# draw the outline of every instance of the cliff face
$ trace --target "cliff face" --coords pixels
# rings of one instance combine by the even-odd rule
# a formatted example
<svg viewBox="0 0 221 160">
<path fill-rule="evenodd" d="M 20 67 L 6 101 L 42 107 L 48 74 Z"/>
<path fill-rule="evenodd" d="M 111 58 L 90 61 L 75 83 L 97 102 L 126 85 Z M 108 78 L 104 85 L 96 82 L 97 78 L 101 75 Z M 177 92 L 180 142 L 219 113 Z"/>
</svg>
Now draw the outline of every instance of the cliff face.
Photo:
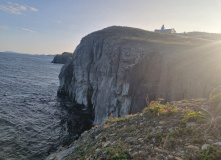
<svg viewBox="0 0 221 160">
<path fill-rule="evenodd" d="M 67 63 L 71 61 L 72 59 L 73 53 L 68 52 L 64 52 L 60 55 L 56 55 L 53 60 L 52 63 L 66 64 Z"/>
<path fill-rule="evenodd" d="M 220 84 L 221 80 L 221 46 L 219 42 L 189 38 L 176 35 L 149 32 L 143 30 L 125 27 L 110 27 L 99 31 L 95 32 L 83 38 L 74 53 L 72 62 L 66 65 L 64 65 L 59 76 L 60 82 L 58 93 L 66 94 L 75 102 L 84 105 L 93 111 L 95 115 L 95 124 L 100 124 L 103 120 L 111 115 L 114 117 L 121 116 L 132 113 L 140 112 L 146 106 L 146 97 L 148 96 L 150 101 L 160 97 L 169 101 L 192 98 L 207 97 L 212 89 Z"/>
</svg>

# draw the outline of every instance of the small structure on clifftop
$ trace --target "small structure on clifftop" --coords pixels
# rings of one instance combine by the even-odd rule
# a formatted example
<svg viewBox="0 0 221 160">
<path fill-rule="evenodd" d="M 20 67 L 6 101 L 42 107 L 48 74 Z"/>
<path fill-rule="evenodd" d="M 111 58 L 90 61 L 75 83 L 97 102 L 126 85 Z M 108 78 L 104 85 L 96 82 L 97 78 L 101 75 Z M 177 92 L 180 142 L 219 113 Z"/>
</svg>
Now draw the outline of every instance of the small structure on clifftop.
<svg viewBox="0 0 221 160">
<path fill-rule="evenodd" d="M 169 33 L 176 33 L 176 32 L 174 28 L 170 29 L 165 29 L 164 25 L 163 24 L 160 30 L 155 29 L 157 30 L 154 30 L 154 32 L 158 32 Z"/>
</svg>

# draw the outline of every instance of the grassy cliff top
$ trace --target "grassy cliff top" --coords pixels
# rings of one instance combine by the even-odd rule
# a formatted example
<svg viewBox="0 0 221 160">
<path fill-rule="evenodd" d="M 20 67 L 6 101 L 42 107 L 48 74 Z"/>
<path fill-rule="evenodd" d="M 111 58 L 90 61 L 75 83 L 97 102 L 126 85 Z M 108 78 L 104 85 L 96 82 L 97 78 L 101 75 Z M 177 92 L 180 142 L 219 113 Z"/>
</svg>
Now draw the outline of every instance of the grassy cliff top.
<svg viewBox="0 0 221 160">
<path fill-rule="evenodd" d="M 165 105 L 161 104 L 161 99 L 158 101 L 151 102 L 149 106 L 144 109 L 142 113 L 127 116 L 124 118 L 109 118 L 100 126 L 96 126 L 90 130 L 83 133 L 79 139 L 71 144 L 69 147 L 74 147 L 71 152 L 73 152 L 65 158 L 74 160 L 78 159 L 87 160 L 127 160 L 131 159 L 142 160 L 162 159 L 181 160 L 216 160 L 221 159 L 221 150 L 220 146 L 221 144 L 220 140 L 221 136 L 221 123 L 220 106 L 217 107 L 216 100 L 210 99 L 214 102 L 204 99 L 194 99 L 170 102 Z M 59 148 L 62 150 L 66 148 Z"/>
<path fill-rule="evenodd" d="M 105 35 L 109 35 L 108 36 L 113 35 L 121 39 L 128 40 L 139 41 L 144 41 L 153 43 L 172 44 L 194 45 L 204 45 L 210 43 L 214 43 L 215 41 L 216 40 L 211 38 L 205 39 L 207 38 L 201 39 L 199 39 L 199 34 L 197 34 L 198 36 L 193 35 L 193 33 L 181 34 L 171 34 L 165 33 L 153 32 L 136 28 L 127 27 L 115 26 L 111 26 L 98 31 L 92 33 L 87 36 L 93 35 L 105 37 Z M 205 37 L 204 35 L 206 34 L 203 34 L 204 38 Z"/>
</svg>

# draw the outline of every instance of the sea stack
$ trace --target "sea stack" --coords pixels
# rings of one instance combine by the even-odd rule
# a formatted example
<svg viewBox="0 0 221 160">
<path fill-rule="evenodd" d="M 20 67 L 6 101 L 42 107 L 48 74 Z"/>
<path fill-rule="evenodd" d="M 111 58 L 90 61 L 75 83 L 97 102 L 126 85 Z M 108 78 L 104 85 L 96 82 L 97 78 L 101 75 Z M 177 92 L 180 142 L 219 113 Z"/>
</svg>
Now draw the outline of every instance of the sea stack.
<svg viewBox="0 0 221 160">
<path fill-rule="evenodd" d="M 73 53 L 67 52 L 63 52 L 61 55 L 57 54 L 54 58 L 52 62 L 53 63 L 65 64 L 70 62 L 72 59 Z"/>
</svg>

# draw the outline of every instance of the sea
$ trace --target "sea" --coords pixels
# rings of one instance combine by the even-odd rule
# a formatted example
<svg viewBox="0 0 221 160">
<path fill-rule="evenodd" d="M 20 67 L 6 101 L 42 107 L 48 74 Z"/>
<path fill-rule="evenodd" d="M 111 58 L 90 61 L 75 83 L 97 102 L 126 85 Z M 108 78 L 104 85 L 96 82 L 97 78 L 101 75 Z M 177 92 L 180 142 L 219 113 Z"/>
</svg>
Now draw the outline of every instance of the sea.
<svg viewBox="0 0 221 160">
<path fill-rule="evenodd" d="M 0 55 L 0 160 L 42 160 L 50 154 L 57 150 L 59 147 L 68 145 L 74 140 L 84 131 L 90 128 L 92 124 L 92 116 L 85 110 L 71 102 L 66 96 L 61 96 L 57 95 L 57 90 L 59 86 L 59 81 L 58 76 L 62 66 L 62 64 L 55 64 L 51 63 L 53 56 L 41 55 L 35 55 L 1 52 Z"/>
</svg>

